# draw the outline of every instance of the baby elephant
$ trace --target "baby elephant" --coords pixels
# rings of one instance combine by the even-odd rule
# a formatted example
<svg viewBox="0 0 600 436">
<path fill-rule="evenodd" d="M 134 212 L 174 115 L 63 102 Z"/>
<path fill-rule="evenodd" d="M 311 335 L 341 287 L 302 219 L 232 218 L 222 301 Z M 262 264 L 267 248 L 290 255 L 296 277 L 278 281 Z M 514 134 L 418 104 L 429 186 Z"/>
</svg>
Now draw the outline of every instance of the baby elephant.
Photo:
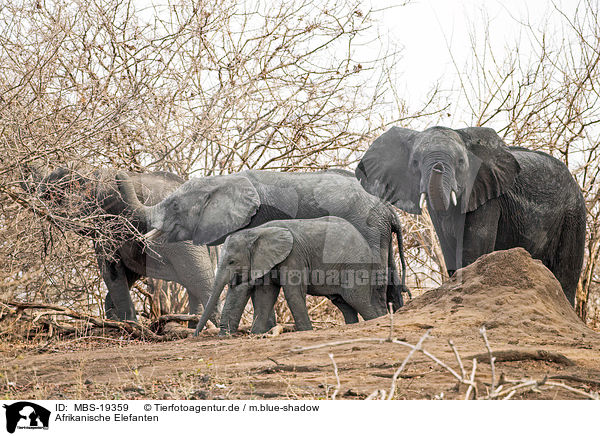
<svg viewBox="0 0 600 436">
<path fill-rule="evenodd" d="M 237 331 L 243 311 L 251 296 L 254 307 L 254 320 L 251 333 L 264 333 L 274 326 L 273 308 L 281 287 L 293 316 L 297 330 L 312 330 L 312 325 L 308 313 L 305 299 L 307 294 L 328 297 L 342 312 L 347 323 L 358 322 L 357 312 L 366 320 L 386 314 L 385 291 L 377 292 L 377 280 L 384 281 L 386 277 L 376 277 L 377 264 L 365 239 L 349 222 L 337 217 L 324 217 L 313 219 L 272 221 L 257 227 L 239 231 L 229 236 L 224 243 L 212 294 L 202 319 L 208 319 L 225 285 L 229 283 L 229 290 L 221 319 L 221 334 Z M 201 319 L 197 331 L 201 330 L 205 324 Z"/>
</svg>

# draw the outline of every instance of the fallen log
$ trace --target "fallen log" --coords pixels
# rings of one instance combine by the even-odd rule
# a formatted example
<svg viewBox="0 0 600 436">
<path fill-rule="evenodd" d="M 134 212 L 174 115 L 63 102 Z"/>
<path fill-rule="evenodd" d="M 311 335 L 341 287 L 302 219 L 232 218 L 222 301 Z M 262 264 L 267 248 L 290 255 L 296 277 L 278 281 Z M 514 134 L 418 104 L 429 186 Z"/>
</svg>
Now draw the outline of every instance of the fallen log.
<svg viewBox="0 0 600 436">
<path fill-rule="evenodd" d="M 57 305 L 50 304 L 12 301 L 0 300 L 2 304 L 16 308 L 17 312 L 21 312 L 27 309 L 44 309 L 54 311 L 53 316 L 57 314 L 75 319 L 84 321 L 94 326 L 109 329 L 116 329 L 128 334 L 137 339 L 157 341 L 163 341 L 169 338 L 158 335 L 142 325 L 136 322 L 130 321 L 125 322 L 105 319 L 80 313 L 72 309 Z"/>
</svg>

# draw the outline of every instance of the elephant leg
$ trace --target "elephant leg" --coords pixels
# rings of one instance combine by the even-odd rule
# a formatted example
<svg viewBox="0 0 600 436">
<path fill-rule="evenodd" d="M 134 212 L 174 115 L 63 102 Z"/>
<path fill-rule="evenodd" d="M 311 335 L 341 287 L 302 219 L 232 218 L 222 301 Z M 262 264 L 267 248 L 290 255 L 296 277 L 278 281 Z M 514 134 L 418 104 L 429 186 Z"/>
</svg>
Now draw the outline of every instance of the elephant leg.
<svg viewBox="0 0 600 436">
<path fill-rule="evenodd" d="M 175 262 L 174 264 L 178 277 L 177 281 L 185 287 L 188 294 L 189 306 L 189 313 L 195 314 L 199 313 L 200 307 L 206 307 L 210 296 L 214 279 L 214 271 L 209 253 L 206 246 L 195 246 L 184 242 L 186 249 L 182 251 L 181 255 L 186 255 L 186 260 L 183 262 Z M 220 310 L 215 310 L 209 319 L 216 325 L 218 325 L 220 316 Z M 195 322 L 190 322 L 188 326 L 195 329 Z"/>
<path fill-rule="evenodd" d="M 356 310 L 351 306 L 344 301 L 341 296 L 338 295 L 328 296 L 328 297 L 335 306 L 341 311 L 344 318 L 346 324 L 352 324 L 358 322 L 358 314 Z"/>
<path fill-rule="evenodd" d="M 375 262 L 373 266 L 375 274 L 372 278 L 372 292 L 375 299 L 382 301 L 385 306 L 388 302 L 392 303 L 395 311 L 402 307 L 401 298 L 401 287 L 397 285 L 400 281 L 395 263 L 393 258 L 392 241 L 392 236 L 389 228 L 382 223 L 379 209 L 374 209 L 370 212 L 376 215 L 369 215 L 367 222 L 373 221 L 376 225 L 366 227 L 359 230 L 364 237 L 371 250 Z"/>
<path fill-rule="evenodd" d="M 465 218 L 463 242 L 463 253 L 462 266 L 467 266 L 474 262 L 482 255 L 493 252 L 495 248 L 500 216 L 500 208 L 497 202 L 490 202 L 467 214 Z"/>
<path fill-rule="evenodd" d="M 382 305 L 375 305 L 370 302 L 370 287 L 366 285 L 367 286 L 358 286 L 352 289 L 342 291 L 341 298 L 357 312 L 362 316 L 364 320 L 370 320 L 384 315 L 388 310 Z"/>
<path fill-rule="evenodd" d="M 252 299 L 254 310 L 254 318 L 251 333 L 259 334 L 267 332 L 273 328 L 276 324 L 274 308 L 280 290 L 279 285 L 269 284 L 257 285 L 252 295 Z"/>
<path fill-rule="evenodd" d="M 575 307 L 576 291 L 583 265 L 584 257 L 586 224 L 585 221 L 585 211 L 565 218 L 563 222 L 560 236 L 554 252 L 550 253 L 551 259 L 544 259 L 543 262 L 553 273 L 561 285 L 564 293 L 571 305 Z"/>
<path fill-rule="evenodd" d="M 312 330 L 312 324 L 309 317 L 306 305 L 306 290 L 305 285 L 296 285 L 286 284 L 284 287 L 284 294 L 289 308 L 292 313 L 295 323 L 296 331 Z"/>
<path fill-rule="evenodd" d="M 185 287 L 188 295 L 188 301 L 189 313 L 194 314 L 199 313 L 201 306 L 205 307 L 209 299 L 214 279 L 214 271 L 209 253 L 206 246 L 196 246 L 189 242 L 167 243 L 152 247 L 161 257 L 161 261 L 148 256 L 146 262 L 146 271 L 148 276 L 165 280 L 172 280 Z M 219 313 L 215 310 L 209 319 L 218 326 Z M 189 321 L 188 327 L 195 328 L 197 322 Z"/>
<path fill-rule="evenodd" d="M 130 286 L 140 277 L 126 268 L 121 261 L 108 261 L 98 255 L 98 262 L 101 273 L 108 290 L 108 293 L 105 300 L 106 317 L 118 320 L 137 320 L 135 308 L 130 293 Z"/>
<path fill-rule="evenodd" d="M 406 289 L 403 288 L 402 284 L 394 258 L 392 241 L 390 241 L 387 259 L 388 267 L 388 277 L 387 296 L 386 300 L 389 304 L 391 301 L 394 312 L 404 306 L 402 292 L 410 292 Z"/>
<path fill-rule="evenodd" d="M 116 307 L 113 302 L 111 297 L 110 292 L 107 292 L 104 303 L 105 312 L 105 316 L 107 319 L 118 320 Z"/>
</svg>

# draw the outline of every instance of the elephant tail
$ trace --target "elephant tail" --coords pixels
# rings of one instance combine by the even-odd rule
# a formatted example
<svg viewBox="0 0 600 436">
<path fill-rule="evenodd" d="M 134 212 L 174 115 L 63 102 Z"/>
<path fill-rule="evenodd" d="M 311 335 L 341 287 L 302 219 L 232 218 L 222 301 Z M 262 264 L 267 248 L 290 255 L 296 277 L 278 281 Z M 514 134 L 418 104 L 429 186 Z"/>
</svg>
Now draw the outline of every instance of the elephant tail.
<svg viewBox="0 0 600 436">
<path fill-rule="evenodd" d="M 399 256 L 402 270 L 401 275 L 400 286 L 397 285 L 397 278 L 394 273 L 391 279 L 393 282 L 399 302 L 403 302 L 402 293 L 407 293 L 410 299 L 412 299 L 412 295 L 409 289 L 406 285 L 406 263 L 403 246 L 402 228 L 400 220 L 392 205 L 388 204 L 392 216 L 391 223 L 391 230 L 396 236 L 399 253 Z M 393 252 L 390 240 L 390 249 L 388 259 L 391 271 L 395 271 L 395 265 Z"/>
</svg>

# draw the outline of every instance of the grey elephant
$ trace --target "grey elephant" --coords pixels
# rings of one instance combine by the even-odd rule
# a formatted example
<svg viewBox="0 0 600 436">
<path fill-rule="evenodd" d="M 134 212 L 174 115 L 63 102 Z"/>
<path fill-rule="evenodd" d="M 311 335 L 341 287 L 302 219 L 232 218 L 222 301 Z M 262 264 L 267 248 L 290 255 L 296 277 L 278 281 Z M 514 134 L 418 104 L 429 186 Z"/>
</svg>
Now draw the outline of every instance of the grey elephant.
<svg viewBox="0 0 600 436">
<path fill-rule="evenodd" d="M 547 154 L 518 147 L 508 147 L 492 128 L 475 127 L 455 130 L 443 127 L 432 127 L 422 132 L 394 127 L 376 139 L 367 151 L 356 169 L 356 175 L 366 190 L 411 213 L 419 214 L 426 203 L 439 239 L 449 273 L 469 264 L 485 253 L 516 247 L 523 247 L 535 258 L 541 260 L 554 274 L 559 281 L 568 300 L 573 304 L 584 256 L 586 209 L 581 191 L 565 164 Z"/>
<path fill-rule="evenodd" d="M 208 303 L 214 275 L 214 268 L 207 247 L 193 245 L 191 241 L 145 245 L 140 242 L 135 233 L 143 233 L 148 230 L 145 222 L 137 220 L 130 214 L 129 206 L 122 199 L 115 182 L 115 171 L 97 169 L 78 172 L 65 168 L 59 168 L 44 177 L 37 173 L 34 179 L 24 184 L 24 188 L 35 193 L 61 216 L 87 222 L 94 217 L 95 221 L 91 226 L 74 227 L 75 231 L 93 240 L 99 267 L 108 291 L 105 301 L 106 316 L 117 320 L 137 320 L 136 311 L 130 295 L 130 289 L 137 279 L 143 276 L 178 282 L 187 289 L 190 313 L 198 313 L 199 305 Z M 129 172 L 128 176 L 132 181 L 134 193 L 139 200 L 148 205 L 156 204 L 183 184 L 184 180 L 173 174 L 165 172 L 157 172 L 144 174 Z"/>
<path fill-rule="evenodd" d="M 338 170 L 304 173 L 249 170 L 235 174 L 204 177 L 189 180 L 161 202 L 151 207 L 141 204 L 133 193 L 132 184 L 125 173 L 119 176 L 119 186 L 124 198 L 132 207 L 137 218 L 156 230 L 149 236 L 152 240 L 159 234 L 166 235 L 168 241 L 193 239 L 194 243 L 213 245 L 222 243 L 229 234 L 242 229 L 255 227 L 273 220 L 316 218 L 326 216 L 336 216 L 347 220 L 363 235 L 377 260 L 378 267 L 389 279 L 379 286 L 380 290 L 396 309 L 402 306 L 402 292 L 407 291 L 405 284 L 405 265 L 400 222 L 391 205 L 366 192 L 351 172 Z M 392 233 L 396 235 L 402 267 L 402 281 L 398 279 L 392 248 Z"/>
<path fill-rule="evenodd" d="M 294 319 L 296 330 L 311 330 L 312 326 L 306 306 L 306 294 L 329 297 L 342 312 L 347 323 L 358 322 L 357 312 L 366 320 L 386 314 L 385 296 L 375 291 L 372 281 L 385 278 L 376 276 L 373 269 L 378 263 L 364 237 L 349 222 L 337 217 L 323 217 L 314 219 L 279 220 L 270 222 L 254 228 L 241 230 L 229 236 L 225 241 L 216 275 L 214 288 L 203 319 L 213 310 L 226 284 L 229 288 L 221 319 L 221 334 L 237 331 L 242 314 L 249 298 L 253 299 L 254 317 L 251 333 L 264 333 L 274 325 L 271 315 L 281 287 Z M 198 329 L 203 327 L 201 320 Z"/>
</svg>

